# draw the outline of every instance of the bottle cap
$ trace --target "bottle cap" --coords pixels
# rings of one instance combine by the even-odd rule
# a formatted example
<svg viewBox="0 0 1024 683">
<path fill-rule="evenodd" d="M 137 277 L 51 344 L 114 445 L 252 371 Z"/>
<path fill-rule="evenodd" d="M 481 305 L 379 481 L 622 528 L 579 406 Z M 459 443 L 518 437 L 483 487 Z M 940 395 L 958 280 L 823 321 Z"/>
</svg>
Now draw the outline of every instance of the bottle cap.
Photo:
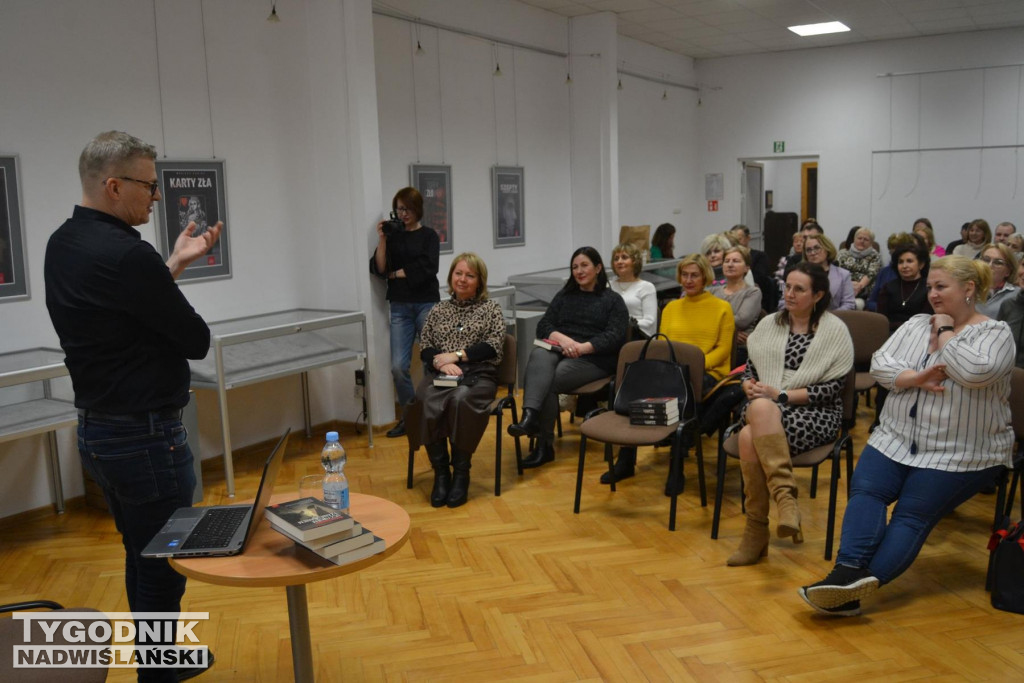
<svg viewBox="0 0 1024 683">
<path fill-rule="evenodd" d="M 340 439 L 337 431 L 331 431 L 326 433 L 326 438 L 328 442 L 336 442 Z"/>
</svg>

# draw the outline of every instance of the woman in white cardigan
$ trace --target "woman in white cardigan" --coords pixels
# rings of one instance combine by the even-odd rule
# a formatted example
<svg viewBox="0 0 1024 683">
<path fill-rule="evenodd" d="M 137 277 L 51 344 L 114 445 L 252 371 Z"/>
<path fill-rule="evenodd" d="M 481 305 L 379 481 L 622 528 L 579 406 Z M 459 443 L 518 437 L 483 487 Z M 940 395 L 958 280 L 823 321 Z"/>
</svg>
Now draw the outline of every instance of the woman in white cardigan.
<svg viewBox="0 0 1024 683">
<path fill-rule="evenodd" d="M 791 450 L 800 453 L 833 440 L 841 423 L 843 383 L 853 364 L 853 345 L 846 325 L 828 311 L 830 300 L 829 278 L 821 266 L 803 261 L 788 274 L 785 285 L 783 310 L 762 320 L 748 338 L 749 359 L 742 386 L 749 401 L 742 414 L 745 425 L 739 433 L 740 460 L 746 505 L 746 528 L 739 548 L 726 562 L 731 566 L 755 564 L 767 554 L 770 533 L 768 527 L 769 498 L 775 498 L 778 518 L 777 534 L 780 538 L 791 537 L 796 544 L 802 542 L 796 483 L 792 471 Z"/>
</svg>

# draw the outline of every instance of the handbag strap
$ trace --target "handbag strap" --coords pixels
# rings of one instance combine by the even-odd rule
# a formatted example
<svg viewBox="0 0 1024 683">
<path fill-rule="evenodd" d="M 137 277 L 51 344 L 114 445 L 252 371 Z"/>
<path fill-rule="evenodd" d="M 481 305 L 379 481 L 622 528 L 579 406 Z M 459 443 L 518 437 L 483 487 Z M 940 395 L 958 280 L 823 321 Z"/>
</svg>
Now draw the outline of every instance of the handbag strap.
<svg viewBox="0 0 1024 683">
<path fill-rule="evenodd" d="M 674 351 L 674 347 L 670 339 L 664 333 L 657 333 L 650 337 L 645 343 L 637 360 L 644 360 L 647 354 L 648 348 L 653 341 L 659 338 L 665 339 L 668 348 L 671 361 L 674 364 L 678 364 Z"/>
</svg>

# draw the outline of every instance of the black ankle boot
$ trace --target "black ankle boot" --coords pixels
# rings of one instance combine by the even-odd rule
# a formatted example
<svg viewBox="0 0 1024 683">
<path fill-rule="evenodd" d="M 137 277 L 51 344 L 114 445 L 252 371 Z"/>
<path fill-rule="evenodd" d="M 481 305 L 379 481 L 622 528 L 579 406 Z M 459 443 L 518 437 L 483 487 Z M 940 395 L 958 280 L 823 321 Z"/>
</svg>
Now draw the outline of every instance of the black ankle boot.
<svg viewBox="0 0 1024 683">
<path fill-rule="evenodd" d="M 524 458 L 522 464 L 524 469 L 535 468 L 554 460 L 554 454 L 553 445 L 548 441 L 544 439 L 538 438 L 534 450 L 530 452 L 528 456 Z"/>
<path fill-rule="evenodd" d="M 452 482 L 452 475 L 449 466 L 449 456 L 446 442 L 440 442 L 426 445 L 428 457 L 434 470 L 434 480 L 430 498 L 432 507 L 442 507 L 448 502 L 449 488 Z"/>
<path fill-rule="evenodd" d="M 637 454 L 636 449 L 631 447 L 624 447 L 620 449 L 618 457 L 613 468 L 616 482 L 635 476 L 635 469 Z M 611 478 L 608 472 L 604 472 L 600 479 L 600 484 L 611 484 Z"/>
<path fill-rule="evenodd" d="M 469 472 L 471 467 L 471 461 L 472 453 L 453 448 L 452 453 L 453 476 L 446 503 L 449 508 L 455 508 L 465 504 L 468 498 L 468 488 L 470 480 Z"/>
<path fill-rule="evenodd" d="M 520 422 L 509 425 L 507 429 L 508 434 L 514 437 L 530 436 L 533 437 L 538 436 L 540 432 L 540 416 L 537 410 L 529 408 L 524 408 L 522 418 Z"/>
</svg>

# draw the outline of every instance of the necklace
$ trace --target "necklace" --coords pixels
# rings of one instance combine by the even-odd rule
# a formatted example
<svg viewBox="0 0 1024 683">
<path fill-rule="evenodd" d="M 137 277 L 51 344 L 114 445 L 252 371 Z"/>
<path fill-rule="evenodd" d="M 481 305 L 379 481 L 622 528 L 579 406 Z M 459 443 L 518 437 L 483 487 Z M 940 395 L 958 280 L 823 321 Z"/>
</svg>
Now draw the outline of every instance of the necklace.
<svg viewBox="0 0 1024 683">
<path fill-rule="evenodd" d="M 921 282 L 922 278 L 919 277 L 916 281 L 914 287 L 911 291 L 909 295 L 904 294 L 904 281 L 901 279 L 900 283 L 901 307 L 905 307 L 910 298 L 914 295 L 919 287 Z"/>
<path fill-rule="evenodd" d="M 615 283 L 615 287 L 620 293 L 624 293 L 638 280 L 624 281 L 617 279 L 613 282 Z"/>
</svg>

